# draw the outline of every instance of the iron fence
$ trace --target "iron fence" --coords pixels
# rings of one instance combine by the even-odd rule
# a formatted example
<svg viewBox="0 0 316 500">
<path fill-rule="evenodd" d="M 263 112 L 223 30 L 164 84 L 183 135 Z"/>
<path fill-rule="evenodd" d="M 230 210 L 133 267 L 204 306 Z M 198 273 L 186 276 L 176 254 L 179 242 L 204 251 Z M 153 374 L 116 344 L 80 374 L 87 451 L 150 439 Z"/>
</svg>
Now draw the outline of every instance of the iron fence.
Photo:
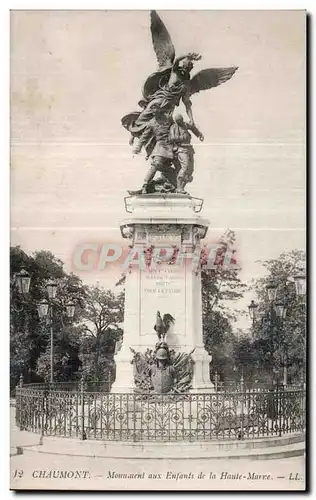
<svg viewBox="0 0 316 500">
<path fill-rule="evenodd" d="M 240 440 L 272 436 L 281 436 L 295 432 L 302 432 L 305 428 L 305 391 L 301 389 L 293 390 L 274 390 L 219 392 L 204 394 L 189 393 L 184 395 L 167 394 L 161 395 L 118 394 L 99 392 L 87 392 L 82 384 L 80 390 L 65 391 L 37 388 L 25 386 L 16 388 L 16 422 L 20 429 L 39 433 L 43 435 L 115 441 L 208 441 L 214 439 Z"/>
<path fill-rule="evenodd" d="M 214 380 L 214 390 L 221 392 L 246 391 L 258 391 L 256 392 L 271 390 L 297 390 L 304 389 L 305 386 L 303 382 L 292 384 L 285 385 L 281 383 L 255 382 L 243 381 L 220 381 Z"/>
<path fill-rule="evenodd" d="M 43 391 L 47 390 L 67 392 L 72 391 L 76 391 L 80 390 L 81 381 L 76 381 L 59 382 L 35 383 L 31 383 L 23 386 L 26 388 Z M 84 390 L 88 392 L 110 392 L 113 381 L 112 377 L 104 380 L 96 382 L 88 380 L 84 382 Z"/>
</svg>

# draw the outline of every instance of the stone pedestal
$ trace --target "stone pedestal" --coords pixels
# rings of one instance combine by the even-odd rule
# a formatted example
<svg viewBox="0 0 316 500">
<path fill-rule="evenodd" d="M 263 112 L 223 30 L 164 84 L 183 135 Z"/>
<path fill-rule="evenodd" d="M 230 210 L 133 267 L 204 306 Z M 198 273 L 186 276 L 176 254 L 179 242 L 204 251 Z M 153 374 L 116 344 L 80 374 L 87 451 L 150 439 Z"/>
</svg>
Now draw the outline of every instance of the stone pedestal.
<svg viewBox="0 0 316 500">
<path fill-rule="evenodd" d="M 201 208 L 201 200 L 182 195 L 172 195 L 145 195 L 126 198 L 126 208 L 132 216 L 121 224 L 122 237 L 130 239 L 130 253 L 131 259 L 126 270 L 126 284 L 124 330 L 123 344 L 116 356 L 116 379 L 111 392 L 131 392 L 134 388 L 134 383 L 131 348 L 138 352 L 145 352 L 148 348 L 153 349 L 158 340 L 154 327 L 157 310 L 163 315 L 169 312 L 175 319 L 175 323 L 171 327 L 166 338 L 169 348 L 179 352 L 190 352 L 195 349 L 192 356 L 195 362 L 192 392 L 207 392 L 214 388 L 209 378 L 209 364 L 212 358 L 203 347 L 202 321 L 201 276 L 197 269 L 199 254 L 200 242 L 205 236 L 210 222 L 196 214 Z"/>
</svg>

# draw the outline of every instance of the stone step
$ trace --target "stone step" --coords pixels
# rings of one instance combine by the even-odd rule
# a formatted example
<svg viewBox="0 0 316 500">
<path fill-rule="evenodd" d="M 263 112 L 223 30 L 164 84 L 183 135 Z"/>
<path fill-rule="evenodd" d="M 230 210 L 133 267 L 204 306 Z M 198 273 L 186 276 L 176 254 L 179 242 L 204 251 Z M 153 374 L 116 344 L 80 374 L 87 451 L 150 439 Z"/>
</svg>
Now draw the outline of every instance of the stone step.
<svg viewBox="0 0 316 500">
<path fill-rule="evenodd" d="M 41 453 L 54 455 L 96 457 L 101 458 L 126 459 L 182 459 L 186 458 L 193 459 L 245 459 L 260 460 L 286 458 L 300 456 L 304 455 L 305 449 L 305 443 L 301 435 L 301 440 L 297 442 L 289 441 L 286 445 L 284 439 L 277 444 L 275 439 L 273 444 L 267 440 L 265 446 L 249 448 L 223 448 L 217 449 L 205 443 L 202 444 L 181 442 L 177 443 L 144 443 L 140 444 L 136 443 L 107 443 L 95 441 L 77 441 L 68 439 L 56 438 L 52 440 L 51 438 L 44 438 L 43 445 L 39 446 L 23 447 L 23 454 L 30 455 L 37 453 Z"/>
<path fill-rule="evenodd" d="M 157 452 L 161 449 L 165 449 L 166 445 L 171 449 L 180 445 L 185 444 L 188 449 L 196 449 L 196 448 L 209 450 L 214 449 L 218 451 L 226 451 L 236 449 L 246 449 L 263 448 L 275 446 L 284 446 L 305 441 L 305 434 L 301 432 L 297 432 L 290 435 L 280 437 L 276 436 L 269 436 L 258 438 L 239 440 L 231 440 L 215 439 L 208 441 L 195 441 L 191 442 L 185 441 L 158 441 L 154 442 L 150 441 L 125 441 L 124 445 L 128 447 L 138 448 L 144 450 L 151 448 L 153 444 Z M 72 443 L 77 442 L 86 446 L 92 444 L 103 447 L 106 446 L 108 449 L 112 447 L 116 448 L 121 445 L 121 441 L 109 440 L 94 440 L 88 439 L 84 441 L 78 439 L 63 438 L 63 443 L 66 443 L 67 448 L 72 447 Z M 60 437 L 48 436 L 43 436 L 45 446 L 54 446 L 54 443 L 60 443 Z"/>
</svg>

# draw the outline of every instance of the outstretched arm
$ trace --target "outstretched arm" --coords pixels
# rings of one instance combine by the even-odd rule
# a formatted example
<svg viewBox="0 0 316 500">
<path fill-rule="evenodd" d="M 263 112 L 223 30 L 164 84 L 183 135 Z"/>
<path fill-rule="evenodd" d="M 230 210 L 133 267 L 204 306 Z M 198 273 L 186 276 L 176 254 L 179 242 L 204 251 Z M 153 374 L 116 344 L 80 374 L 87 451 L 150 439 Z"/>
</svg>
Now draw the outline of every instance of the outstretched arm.
<svg viewBox="0 0 316 500">
<path fill-rule="evenodd" d="M 190 96 L 184 96 L 182 99 L 185 106 L 186 111 L 189 119 L 190 121 L 190 125 L 194 126 L 194 120 L 192 110 L 192 103 L 189 97 Z"/>
<path fill-rule="evenodd" d="M 201 141 L 205 140 L 203 135 L 197 127 L 193 124 L 187 124 L 188 129 L 192 131 L 195 136 Z"/>
<path fill-rule="evenodd" d="M 179 67 L 179 63 L 186 58 L 187 58 L 187 55 L 183 55 L 178 57 L 177 57 L 174 62 L 173 65 L 173 70 L 177 70 Z"/>
<path fill-rule="evenodd" d="M 179 68 L 179 64 L 182 60 L 187 59 L 195 60 L 197 61 L 201 59 L 201 55 L 200 55 L 196 53 L 190 53 L 183 55 L 176 58 L 173 65 L 173 69 L 176 70 Z"/>
</svg>

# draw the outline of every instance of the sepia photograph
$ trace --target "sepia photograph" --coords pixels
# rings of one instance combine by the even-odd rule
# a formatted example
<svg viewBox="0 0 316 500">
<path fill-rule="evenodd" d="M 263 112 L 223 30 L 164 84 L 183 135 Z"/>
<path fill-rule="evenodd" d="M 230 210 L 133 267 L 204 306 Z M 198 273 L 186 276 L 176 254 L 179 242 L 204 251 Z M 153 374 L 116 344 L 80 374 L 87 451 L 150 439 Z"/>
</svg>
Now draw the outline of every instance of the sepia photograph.
<svg viewBox="0 0 316 500">
<path fill-rule="evenodd" d="M 306 491 L 307 363 L 306 208 L 306 10 L 29 10 L 10 11 L 10 403 L 10 489 L 55 491 Z"/>
</svg>

